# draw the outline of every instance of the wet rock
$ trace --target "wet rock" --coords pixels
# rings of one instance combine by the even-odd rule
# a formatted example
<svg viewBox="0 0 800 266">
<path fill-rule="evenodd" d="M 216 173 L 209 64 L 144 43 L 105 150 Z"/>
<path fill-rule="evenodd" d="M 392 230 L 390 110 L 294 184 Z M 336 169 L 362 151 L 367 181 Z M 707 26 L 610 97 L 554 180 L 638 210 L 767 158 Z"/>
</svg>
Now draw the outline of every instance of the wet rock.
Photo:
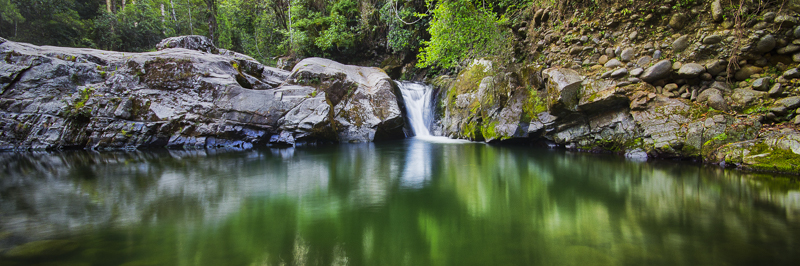
<svg viewBox="0 0 800 266">
<path fill-rule="evenodd" d="M 736 72 L 734 76 L 736 80 L 742 81 L 748 79 L 754 74 L 760 73 L 764 70 L 762 68 L 750 65 L 748 65 L 741 68 L 741 69 Z"/>
<path fill-rule="evenodd" d="M 722 6 L 720 2 L 720 0 L 716 0 L 711 4 L 711 8 L 712 20 L 715 22 L 721 22 L 723 19 L 723 11 Z"/>
<path fill-rule="evenodd" d="M 270 139 L 270 144 L 274 146 L 283 147 L 294 147 L 295 143 L 295 139 L 291 132 L 286 131 L 282 131 L 281 133 L 277 135 L 273 135 Z"/>
<path fill-rule="evenodd" d="M 768 77 L 764 77 L 766 78 L 760 78 L 755 80 L 752 84 L 752 86 L 754 90 L 763 91 L 767 91 L 772 81 L 772 79 Z"/>
<path fill-rule="evenodd" d="M 680 52 L 684 50 L 689 47 L 690 43 L 689 42 L 689 37 L 688 35 L 684 35 L 675 40 L 672 44 L 673 51 Z"/>
<path fill-rule="evenodd" d="M 680 77 L 689 79 L 698 77 L 701 74 L 705 72 L 705 68 L 701 65 L 696 63 L 689 63 L 682 66 L 681 67 L 678 71 L 679 78 Z"/>
<path fill-rule="evenodd" d="M 64 240 L 41 240 L 27 243 L 17 246 L 5 252 L 4 256 L 8 258 L 17 259 L 27 259 L 51 257 L 56 257 L 66 255 L 74 251 L 78 248 L 78 244 L 72 241 Z"/>
<path fill-rule="evenodd" d="M 759 53 L 765 53 L 771 51 L 776 45 L 776 38 L 770 34 L 769 34 L 759 39 L 759 40 L 756 44 L 754 51 L 754 52 Z"/>
<path fill-rule="evenodd" d="M 609 68 L 615 68 L 621 66 L 621 62 L 619 60 L 615 59 L 612 59 L 610 60 L 604 64 L 604 67 Z"/>
<path fill-rule="evenodd" d="M 669 60 L 663 60 L 658 62 L 652 66 L 646 69 L 640 77 L 643 81 L 648 82 L 653 82 L 657 80 L 666 78 L 670 76 L 672 66 L 672 62 Z"/>
<path fill-rule="evenodd" d="M 633 57 L 635 53 L 635 50 L 632 48 L 625 48 L 621 53 L 619 57 L 620 57 L 620 61 L 625 62 L 630 62 Z"/>
<path fill-rule="evenodd" d="M 669 26 L 676 30 L 679 30 L 684 28 L 689 20 L 689 18 L 686 14 L 680 13 L 675 13 L 671 18 L 669 21 Z"/>
</svg>

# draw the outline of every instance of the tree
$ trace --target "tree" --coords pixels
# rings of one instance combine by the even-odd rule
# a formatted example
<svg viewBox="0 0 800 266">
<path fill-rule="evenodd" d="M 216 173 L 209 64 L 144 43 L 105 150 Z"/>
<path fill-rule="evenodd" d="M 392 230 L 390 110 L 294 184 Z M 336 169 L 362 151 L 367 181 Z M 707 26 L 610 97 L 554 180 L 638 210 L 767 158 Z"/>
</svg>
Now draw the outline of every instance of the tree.
<svg viewBox="0 0 800 266">
<path fill-rule="evenodd" d="M 25 18 L 21 15 L 19 10 L 18 10 L 16 5 L 10 0 L 0 0 L 0 18 L 4 21 L 14 24 L 15 31 L 14 32 L 14 36 L 16 36 L 16 26 L 20 23 L 25 21 Z"/>
<path fill-rule="evenodd" d="M 504 19 L 496 16 L 491 10 L 491 5 L 487 6 L 475 0 L 445 0 L 437 2 L 428 30 L 431 35 L 431 39 L 423 42 L 424 47 L 420 51 L 417 67 L 439 66 L 445 68 L 456 67 L 464 58 L 492 55 L 499 51 L 504 41 L 508 42 L 504 32 L 500 29 L 499 25 Z"/>
</svg>

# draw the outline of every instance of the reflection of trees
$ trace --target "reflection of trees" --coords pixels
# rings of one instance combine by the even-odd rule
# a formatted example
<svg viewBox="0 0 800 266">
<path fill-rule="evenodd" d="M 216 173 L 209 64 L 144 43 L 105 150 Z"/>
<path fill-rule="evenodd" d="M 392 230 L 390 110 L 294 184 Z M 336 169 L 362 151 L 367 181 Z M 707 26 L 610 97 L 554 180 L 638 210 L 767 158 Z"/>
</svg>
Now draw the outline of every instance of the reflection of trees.
<svg viewBox="0 0 800 266">
<path fill-rule="evenodd" d="M 73 259 L 108 265 L 133 260 L 179 265 L 486 265 L 511 264 L 568 265 L 717 264 L 787 263 L 798 260 L 793 242 L 800 237 L 797 227 L 800 199 L 796 187 L 776 187 L 753 178 L 742 178 L 742 173 L 695 165 L 668 163 L 641 163 L 622 161 L 618 158 L 479 144 L 449 145 L 404 142 L 400 143 L 328 146 L 311 149 L 222 152 L 110 153 L 2 154 L 0 160 L 8 162 L 0 182 L 0 225 L 3 230 L 33 235 L 31 227 L 18 227 L 19 220 L 53 231 L 79 232 L 88 229 L 104 233 L 83 237 L 84 251 Z"/>
</svg>

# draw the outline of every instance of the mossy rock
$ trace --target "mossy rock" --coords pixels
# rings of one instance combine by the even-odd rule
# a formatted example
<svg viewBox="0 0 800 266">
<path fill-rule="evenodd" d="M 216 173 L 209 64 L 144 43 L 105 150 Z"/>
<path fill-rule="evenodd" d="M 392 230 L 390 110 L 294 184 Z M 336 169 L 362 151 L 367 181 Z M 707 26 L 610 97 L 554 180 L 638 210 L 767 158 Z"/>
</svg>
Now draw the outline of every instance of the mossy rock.
<svg viewBox="0 0 800 266">
<path fill-rule="evenodd" d="M 39 241 L 35 241 L 23 244 L 13 248 L 5 252 L 4 256 L 9 258 L 20 259 L 26 259 L 46 257 L 54 257 L 66 255 L 78 249 L 78 244 L 75 242 L 67 240 L 43 240 Z"/>
</svg>

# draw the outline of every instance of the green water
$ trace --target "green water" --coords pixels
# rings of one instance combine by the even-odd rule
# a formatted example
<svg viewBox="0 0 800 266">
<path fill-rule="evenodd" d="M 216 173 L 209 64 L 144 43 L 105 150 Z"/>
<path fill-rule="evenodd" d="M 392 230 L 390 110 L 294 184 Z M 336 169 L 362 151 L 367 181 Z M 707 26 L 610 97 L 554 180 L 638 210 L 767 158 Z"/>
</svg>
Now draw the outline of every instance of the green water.
<svg viewBox="0 0 800 266">
<path fill-rule="evenodd" d="M 800 265 L 800 189 L 796 180 L 761 174 L 751 174 L 704 165 L 672 162 L 633 162 L 620 157 L 573 153 L 521 146 L 493 146 L 482 144 L 440 144 L 411 139 L 389 143 L 337 145 L 279 150 L 233 151 L 87 152 L 0 154 L 5 169 L 0 174 L 0 248 L 7 252 L 0 256 L 0 265 L 580 265 Z M 25 257 L 9 257 L 9 249 L 40 239 L 66 240 L 74 246 L 65 251 L 39 250 Z"/>
</svg>

